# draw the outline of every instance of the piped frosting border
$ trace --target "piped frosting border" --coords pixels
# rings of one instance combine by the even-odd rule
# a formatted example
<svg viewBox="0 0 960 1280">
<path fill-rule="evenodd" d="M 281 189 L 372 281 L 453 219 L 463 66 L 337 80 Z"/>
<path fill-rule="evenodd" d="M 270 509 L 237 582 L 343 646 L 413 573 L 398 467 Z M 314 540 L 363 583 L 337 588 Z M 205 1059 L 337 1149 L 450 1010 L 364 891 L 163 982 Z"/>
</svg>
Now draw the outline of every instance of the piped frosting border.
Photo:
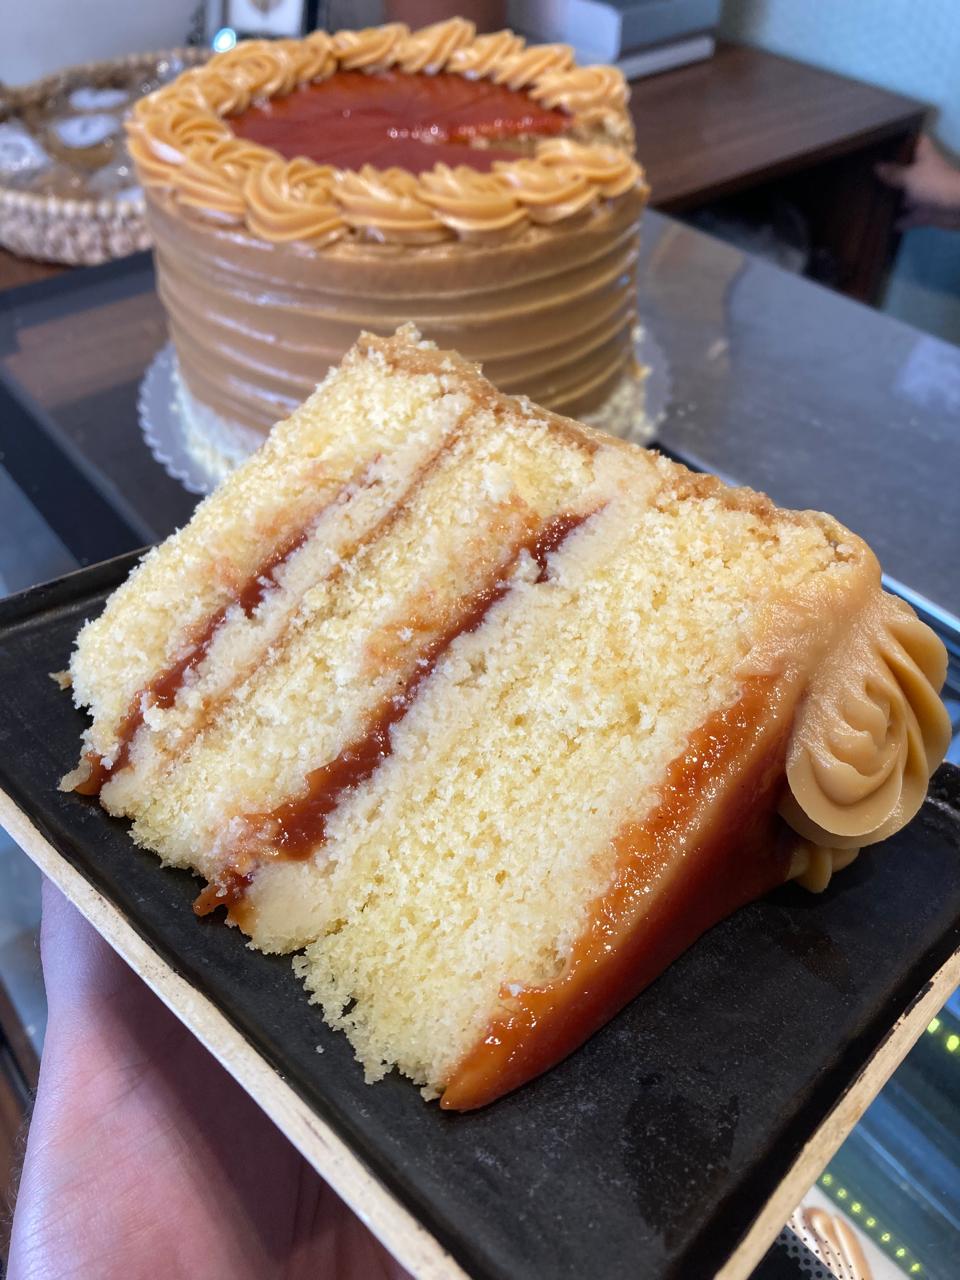
<svg viewBox="0 0 960 1280">
<path fill-rule="evenodd" d="M 299 242 L 317 249 L 347 238 L 425 245 L 452 240 L 503 240 L 533 226 L 548 227 L 588 213 L 604 203 L 633 191 L 642 201 L 648 193 L 643 172 L 633 158 L 633 130 L 627 107 L 629 89 L 620 71 L 610 66 L 576 67 L 568 45 L 531 45 L 509 30 L 478 36 L 471 21 L 453 18 L 413 32 L 400 22 L 357 31 L 317 32 L 301 40 L 246 41 L 138 102 L 128 122 L 129 147 L 143 186 L 168 195 L 185 212 L 221 225 L 244 228 L 269 243 Z M 435 74 L 441 71 L 504 84 L 572 117 L 572 136 L 538 140 L 530 156 L 495 163 L 491 173 L 440 164 L 417 176 L 401 168 L 342 170 L 300 157 L 288 161 L 274 150 L 235 136 L 225 118 L 261 101 L 331 76 L 337 69 Z"/>
<path fill-rule="evenodd" d="M 904 601 L 877 589 L 848 629 L 844 641 L 823 656 L 813 672 L 791 740 L 786 766 L 789 791 L 781 806 L 781 815 L 804 840 L 845 854 L 885 839 L 905 826 L 921 807 L 931 775 L 945 756 L 951 737 L 950 719 L 939 694 L 946 678 L 947 656 L 943 644 Z"/>
</svg>

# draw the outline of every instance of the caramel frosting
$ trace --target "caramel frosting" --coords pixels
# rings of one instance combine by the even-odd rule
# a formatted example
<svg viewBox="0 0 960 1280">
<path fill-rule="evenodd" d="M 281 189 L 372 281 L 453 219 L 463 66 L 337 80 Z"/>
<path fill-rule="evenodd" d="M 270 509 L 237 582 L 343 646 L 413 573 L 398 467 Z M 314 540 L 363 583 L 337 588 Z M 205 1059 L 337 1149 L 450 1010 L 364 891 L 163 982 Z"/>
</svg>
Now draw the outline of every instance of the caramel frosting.
<svg viewBox="0 0 960 1280">
<path fill-rule="evenodd" d="M 336 239 L 344 224 L 344 217 L 333 195 L 334 171 L 298 158 L 288 162 L 276 157 L 263 165 L 253 166 L 247 173 L 244 189 L 248 225 L 254 233 L 268 240 L 279 243 L 297 241 L 319 247 Z"/>
<path fill-rule="evenodd" d="M 941 642 L 905 603 L 879 590 L 851 623 L 844 641 L 826 655 L 812 675 L 786 757 L 789 792 L 780 812 L 805 840 L 843 852 L 883 840 L 904 826 L 921 807 L 932 772 L 944 757 L 951 735 L 949 717 L 938 694 L 946 675 L 947 655 Z"/>
<path fill-rule="evenodd" d="M 156 102 L 143 114 L 150 117 L 149 143 L 143 131 L 130 133 L 129 147 L 136 164 L 138 172 L 145 184 L 156 187 L 169 186 L 172 170 L 183 164 L 190 153 L 202 154 L 206 147 L 230 135 L 227 126 L 217 118 L 197 112 L 189 101 Z"/>
<path fill-rule="evenodd" d="M 246 183 L 250 175 L 273 159 L 263 148 L 228 136 L 189 153 L 178 173 L 178 198 L 181 205 L 194 209 L 220 222 L 239 223 L 247 217 Z"/>
<path fill-rule="evenodd" d="M 841 849 L 819 845 L 803 840 L 798 840 L 792 851 L 790 865 L 787 879 L 793 880 L 811 892 L 820 893 L 828 886 L 834 874 L 842 870 L 856 859 L 860 849 Z"/>
<path fill-rule="evenodd" d="M 825 515 L 813 513 L 837 547 L 838 565 L 788 601 L 771 603 L 763 639 L 740 665 L 743 678 L 771 673 L 798 687 L 797 707 L 785 758 L 786 789 L 778 810 L 796 836 L 789 876 L 816 892 L 826 887 L 833 873 L 851 863 L 861 848 L 882 841 L 906 825 L 921 807 L 932 772 L 943 759 L 951 737 L 950 719 L 939 695 L 946 676 L 947 654 L 942 642 L 906 603 L 882 590 L 879 564 L 866 544 Z"/>
<path fill-rule="evenodd" d="M 220 76 L 240 83 L 252 98 L 269 98 L 290 92 L 302 79 L 300 66 L 291 54 L 291 46 L 297 46 L 297 41 L 279 41 L 254 40 L 242 43 L 221 55 L 217 71 Z"/>
<path fill-rule="evenodd" d="M 434 74 L 444 69 L 452 56 L 472 42 L 476 33 L 474 24 L 462 18 L 456 17 L 430 25 L 406 36 L 400 47 L 396 65 L 405 73 L 412 74 L 423 72 Z"/>
<path fill-rule="evenodd" d="M 362 70 L 371 72 L 390 69 L 395 65 L 410 34 L 408 27 L 402 23 L 389 23 L 377 27 L 354 31 L 341 31 L 333 37 L 333 51 L 340 67 L 347 70 Z"/>
<path fill-rule="evenodd" d="M 308 165 L 275 160 L 247 173 L 243 190 L 256 225 L 185 218 L 179 201 L 163 190 L 148 190 L 148 206 L 155 243 L 158 289 L 167 312 L 183 381 L 192 396 L 228 422 L 263 431 L 293 411 L 313 390 L 327 367 L 340 359 L 360 330 L 391 331 L 407 319 L 480 364 L 499 387 L 578 416 L 602 404 L 631 366 L 641 194 L 632 190 L 616 201 L 595 200 L 577 219 L 567 219 L 562 255 L 558 255 L 554 225 L 532 220 L 517 195 L 476 192 L 465 198 L 454 177 L 437 182 L 427 205 L 410 173 L 371 170 L 314 177 Z M 363 235 L 343 236 L 325 220 L 339 216 L 364 229 Z M 460 219 L 467 234 L 453 241 L 446 236 L 440 215 Z M 296 189 L 310 180 L 317 184 L 311 200 L 295 200 Z M 517 220 L 512 233 L 488 229 L 505 218 Z M 383 222 L 388 233 L 378 238 L 369 228 Z"/>
<path fill-rule="evenodd" d="M 541 146 L 538 158 L 540 165 L 556 170 L 566 169 L 570 174 L 579 174 L 605 198 L 617 198 L 636 186 L 637 179 L 634 166 L 628 156 L 619 148 L 597 144 L 588 146 L 573 144 L 567 139 L 548 140 Z"/>
<path fill-rule="evenodd" d="M 495 165 L 495 177 L 502 177 L 513 190 L 517 201 L 532 222 L 547 224 L 568 218 L 589 208 L 597 198 L 597 188 L 579 167 L 550 166 L 534 161 L 520 161 L 500 168 Z"/>
<path fill-rule="evenodd" d="M 436 213 L 439 219 L 465 239 L 479 237 L 501 237 L 516 231 L 527 215 L 524 207 L 496 174 L 484 174 L 465 166 L 450 167 L 440 164 L 432 171 L 422 175 L 420 185 L 422 198 Z"/>
<path fill-rule="evenodd" d="M 594 66 L 548 72 L 540 76 L 530 89 L 530 96 L 547 108 L 559 108 L 576 117 L 586 126 L 594 125 L 607 130 L 613 138 L 633 136 L 627 126 L 626 105 L 628 97 L 628 88 L 622 75 L 617 68 L 610 66 Z"/>
<path fill-rule="evenodd" d="M 298 68 L 297 83 L 306 83 L 329 76 L 338 66 L 332 35 L 322 30 L 313 33 L 301 41 L 293 40 L 284 43 L 291 46 L 291 56 L 296 59 Z"/>
<path fill-rule="evenodd" d="M 446 70 L 470 79 L 481 79 L 494 76 L 508 61 L 522 51 L 525 43 L 522 37 L 509 30 L 502 30 L 497 32 L 476 37 L 468 43 L 460 46 L 453 51 L 446 63 Z"/>
<path fill-rule="evenodd" d="M 218 70 L 215 74 L 211 73 L 200 80 L 190 72 L 183 74 L 177 82 L 183 99 L 192 104 L 209 120 L 211 115 L 208 109 L 211 103 L 217 103 L 217 114 L 212 116 L 213 120 L 218 120 L 220 116 L 240 113 L 250 105 L 253 95 L 243 78 Z M 160 110 L 171 105 L 171 99 L 157 94 L 153 104 Z M 224 124 L 224 132 L 228 131 Z M 128 134 L 132 133 L 128 126 Z"/>
<path fill-rule="evenodd" d="M 302 229 L 303 243 L 315 246 L 352 238 L 411 244 L 432 243 L 446 239 L 513 238 L 524 226 L 557 224 L 580 215 L 598 201 L 620 199 L 632 190 L 646 194 L 642 172 L 632 157 L 632 128 L 626 106 L 629 90 L 620 72 L 611 67 L 575 67 L 570 49 L 563 45 L 526 46 L 522 38 L 507 30 L 477 37 L 472 23 L 456 17 L 413 32 L 399 22 L 359 31 L 317 32 L 303 40 L 246 41 L 138 102 L 129 123 L 130 149 L 145 188 L 164 192 L 191 216 L 243 226 L 270 242 L 287 244 Z M 439 164 L 418 176 L 400 168 L 334 170 L 299 157 L 296 169 L 277 167 L 277 152 L 234 137 L 228 118 L 250 107 L 330 76 L 339 69 L 433 75 L 442 72 L 504 85 L 570 117 L 570 133 L 562 139 L 536 138 L 516 161 L 497 160 L 490 174 L 478 173 L 472 166 Z"/>
<path fill-rule="evenodd" d="M 336 179 L 336 196 L 345 222 L 370 239 L 407 244 L 429 244 L 445 238 L 444 226 L 439 215 L 423 198 L 422 184 L 410 173 L 397 167 L 383 171 L 365 165 L 361 170 L 338 173 Z"/>
<path fill-rule="evenodd" d="M 833 1214 L 814 1205 L 798 1208 L 793 1214 L 789 1224 L 805 1243 L 813 1246 L 814 1251 L 832 1274 L 845 1280 L 873 1280 L 873 1275 L 854 1226 L 839 1214 Z"/>
<path fill-rule="evenodd" d="M 570 71 L 573 67 L 573 53 L 570 46 L 562 44 L 546 44 L 522 48 L 505 56 L 502 61 L 488 73 L 495 82 L 516 89 L 537 85 L 543 77 Z"/>
</svg>

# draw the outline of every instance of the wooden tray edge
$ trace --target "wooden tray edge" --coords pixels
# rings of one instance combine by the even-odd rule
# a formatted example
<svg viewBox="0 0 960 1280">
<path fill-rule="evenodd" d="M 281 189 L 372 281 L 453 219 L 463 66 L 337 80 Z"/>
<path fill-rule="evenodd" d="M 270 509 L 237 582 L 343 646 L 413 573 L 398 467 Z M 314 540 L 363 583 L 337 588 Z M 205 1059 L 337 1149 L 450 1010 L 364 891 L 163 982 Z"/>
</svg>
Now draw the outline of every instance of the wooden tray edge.
<svg viewBox="0 0 960 1280">
<path fill-rule="evenodd" d="M 467 1275 L 446 1250 L 384 1186 L 338 1136 L 272 1068 L 207 997 L 178 974 L 152 950 L 121 912 L 51 845 L 9 795 L 0 788 L 0 825 L 99 933 L 256 1102 L 311 1165 L 406 1269 L 423 1280 L 468 1280 Z"/>
</svg>

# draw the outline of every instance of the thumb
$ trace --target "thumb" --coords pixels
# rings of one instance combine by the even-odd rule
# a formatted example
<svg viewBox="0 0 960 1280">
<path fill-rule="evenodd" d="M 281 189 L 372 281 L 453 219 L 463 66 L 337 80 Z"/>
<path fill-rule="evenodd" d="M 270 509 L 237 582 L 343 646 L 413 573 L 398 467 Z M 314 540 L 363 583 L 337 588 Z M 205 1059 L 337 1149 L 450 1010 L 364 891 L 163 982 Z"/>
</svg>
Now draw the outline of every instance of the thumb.
<svg viewBox="0 0 960 1280">
<path fill-rule="evenodd" d="M 921 134 L 917 141 L 914 153 L 913 162 L 915 163 L 933 158 L 939 156 L 939 153 L 931 138 L 928 134 Z"/>
<path fill-rule="evenodd" d="M 889 162 L 879 162 L 874 167 L 874 173 L 884 183 L 894 188 L 902 190 L 906 185 L 907 166 L 900 165 Z"/>
<path fill-rule="evenodd" d="M 127 967 L 77 910 L 49 880 L 44 879 L 41 936 L 41 951 L 45 984 L 51 1015 L 89 1012 L 89 1001 L 107 999 L 129 975 Z"/>
</svg>

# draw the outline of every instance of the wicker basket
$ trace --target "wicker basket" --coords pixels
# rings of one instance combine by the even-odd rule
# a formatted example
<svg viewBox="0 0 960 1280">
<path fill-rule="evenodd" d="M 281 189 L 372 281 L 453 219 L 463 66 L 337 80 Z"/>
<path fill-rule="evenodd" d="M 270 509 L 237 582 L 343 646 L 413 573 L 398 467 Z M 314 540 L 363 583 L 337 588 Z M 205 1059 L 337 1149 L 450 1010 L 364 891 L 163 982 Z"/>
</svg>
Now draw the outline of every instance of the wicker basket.
<svg viewBox="0 0 960 1280">
<path fill-rule="evenodd" d="M 122 200 L 112 198 L 78 199 L 13 190 L 0 184 L 0 245 L 21 257 L 71 264 L 96 264 L 150 247 L 151 242 L 145 216 L 145 205 L 142 195 Z M 19 88 L 0 87 L 0 120 L 14 116 L 56 94 L 80 86 L 98 87 L 111 84 L 120 72 L 153 71 L 162 60 L 176 59 L 189 66 L 205 61 L 210 51 L 203 48 L 183 48 L 159 53 L 133 55 L 71 67 Z"/>
</svg>

